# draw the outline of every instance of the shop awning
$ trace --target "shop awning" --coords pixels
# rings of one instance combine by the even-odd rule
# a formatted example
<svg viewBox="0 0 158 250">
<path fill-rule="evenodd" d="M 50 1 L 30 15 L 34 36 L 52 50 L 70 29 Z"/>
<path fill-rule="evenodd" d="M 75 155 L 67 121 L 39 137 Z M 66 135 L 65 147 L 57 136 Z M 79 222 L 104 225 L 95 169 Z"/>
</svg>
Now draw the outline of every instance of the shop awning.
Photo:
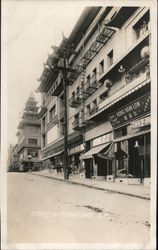
<svg viewBox="0 0 158 250">
<path fill-rule="evenodd" d="M 94 147 L 87 152 L 81 156 L 80 155 L 80 160 L 82 160 L 89 159 L 93 157 L 93 155 L 97 154 L 107 147 L 107 146 L 111 144 L 109 143 L 105 143 L 107 144 L 104 144 Z"/>
<path fill-rule="evenodd" d="M 113 160 L 114 158 L 114 143 L 110 143 L 112 144 L 108 147 L 107 145 L 107 149 L 104 153 L 100 153 L 99 152 L 98 157 L 108 160 Z"/>
<path fill-rule="evenodd" d="M 48 156 L 42 159 L 42 161 L 46 160 L 58 155 L 62 154 L 64 151 L 63 149 L 62 151 L 60 151 L 51 155 Z"/>
</svg>

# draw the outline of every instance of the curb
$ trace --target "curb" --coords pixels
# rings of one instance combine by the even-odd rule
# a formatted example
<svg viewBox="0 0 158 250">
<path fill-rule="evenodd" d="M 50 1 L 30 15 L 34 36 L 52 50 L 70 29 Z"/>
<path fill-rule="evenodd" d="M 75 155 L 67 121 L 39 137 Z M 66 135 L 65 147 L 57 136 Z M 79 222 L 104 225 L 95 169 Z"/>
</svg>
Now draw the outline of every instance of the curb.
<svg viewBox="0 0 158 250">
<path fill-rule="evenodd" d="M 150 197 L 138 195 L 124 192 L 115 190 L 110 190 L 112 189 L 105 188 L 94 186 L 89 185 L 87 184 L 76 182 L 75 182 L 71 180 L 60 179 L 55 177 L 42 175 L 40 174 L 30 172 L 32 173 L 30 174 L 38 175 L 38 176 L 47 178 L 56 180 L 69 183 L 70 184 L 74 184 L 87 187 L 90 188 L 96 189 L 98 190 L 107 191 L 109 192 L 121 194 L 129 196 L 138 198 L 148 200 L 150 200 Z"/>
</svg>

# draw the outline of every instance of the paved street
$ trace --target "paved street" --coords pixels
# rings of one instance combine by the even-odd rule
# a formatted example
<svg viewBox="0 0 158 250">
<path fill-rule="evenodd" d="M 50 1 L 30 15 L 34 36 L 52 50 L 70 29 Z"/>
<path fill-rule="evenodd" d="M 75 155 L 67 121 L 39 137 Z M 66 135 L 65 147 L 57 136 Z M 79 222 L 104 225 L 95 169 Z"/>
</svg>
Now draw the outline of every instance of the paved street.
<svg viewBox="0 0 158 250">
<path fill-rule="evenodd" d="M 147 243 L 149 240 L 150 232 L 149 209 L 150 201 L 109 192 L 66 183 L 59 181 L 42 177 L 28 173 L 8 173 L 8 215 L 7 219 L 8 233 L 8 243 L 90 243 L 138 243 Z"/>
</svg>

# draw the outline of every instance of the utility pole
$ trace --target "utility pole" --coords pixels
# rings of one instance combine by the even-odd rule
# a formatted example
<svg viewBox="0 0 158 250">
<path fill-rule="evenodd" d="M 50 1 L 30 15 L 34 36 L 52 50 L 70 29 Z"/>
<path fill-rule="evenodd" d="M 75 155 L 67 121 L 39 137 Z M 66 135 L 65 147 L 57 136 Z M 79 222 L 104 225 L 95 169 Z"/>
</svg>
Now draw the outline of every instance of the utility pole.
<svg viewBox="0 0 158 250">
<path fill-rule="evenodd" d="M 63 77 L 62 81 L 63 83 L 64 101 L 64 179 L 69 179 L 69 165 L 68 148 L 68 134 L 67 115 L 67 87 L 68 83 L 67 74 L 69 72 L 75 72 L 77 71 L 73 69 L 69 67 L 68 68 L 67 61 L 68 57 L 72 54 L 75 54 L 76 52 L 74 50 L 63 47 L 58 47 L 52 46 L 52 49 L 56 51 L 54 52 L 57 52 L 59 58 L 63 59 L 63 66 L 56 66 L 56 64 L 53 68 L 54 71 L 58 71 L 62 72 Z"/>
</svg>

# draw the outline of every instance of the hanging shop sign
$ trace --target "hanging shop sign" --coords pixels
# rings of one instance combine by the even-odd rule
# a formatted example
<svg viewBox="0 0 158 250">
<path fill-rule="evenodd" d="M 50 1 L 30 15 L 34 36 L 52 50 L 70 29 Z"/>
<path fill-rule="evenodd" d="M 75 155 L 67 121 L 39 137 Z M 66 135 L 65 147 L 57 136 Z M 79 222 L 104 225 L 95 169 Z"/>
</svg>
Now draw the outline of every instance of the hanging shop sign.
<svg viewBox="0 0 158 250">
<path fill-rule="evenodd" d="M 147 94 L 139 98 L 120 109 L 113 113 L 109 116 L 109 120 L 111 123 L 113 127 L 119 126 L 119 125 L 129 121 L 133 119 L 133 118 L 137 118 L 137 117 L 146 113 L 150 111 L 150 106 L 151 100 L 150 93 Z"/>
</svg>

